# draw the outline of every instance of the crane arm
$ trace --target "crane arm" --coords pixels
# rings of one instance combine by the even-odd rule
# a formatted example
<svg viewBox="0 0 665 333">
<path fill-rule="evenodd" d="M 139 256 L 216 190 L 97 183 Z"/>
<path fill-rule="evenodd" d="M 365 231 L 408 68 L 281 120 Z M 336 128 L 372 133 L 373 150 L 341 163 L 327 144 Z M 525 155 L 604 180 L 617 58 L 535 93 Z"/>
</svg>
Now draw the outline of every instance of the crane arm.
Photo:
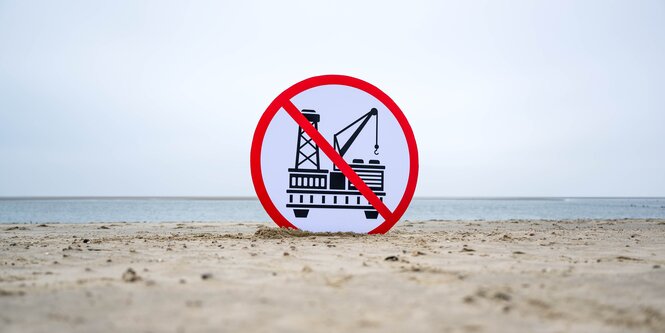
<svg viewBox="0 0 665 333">
<path fill-rule="evenodd" d="M 375 147 L 374 145 L 375 150 L 374 153 L 378 155 L 378 147 L 379 149 L 378 140 L 378 112 L 376 108 L 372 108 L 369 112 L 365 114 L 338 132 L 334 135 L 333 139 L 334 147 L 339 153 L 343 157 L 355 140 L 360 133 L 369 121 L 373 115 L 375 116 L 376 122 Z M 348 140 L 341 147 L 338 140 L 338 136 L 359 122 L 361 123 L 352 134 Z"/>
</svg>

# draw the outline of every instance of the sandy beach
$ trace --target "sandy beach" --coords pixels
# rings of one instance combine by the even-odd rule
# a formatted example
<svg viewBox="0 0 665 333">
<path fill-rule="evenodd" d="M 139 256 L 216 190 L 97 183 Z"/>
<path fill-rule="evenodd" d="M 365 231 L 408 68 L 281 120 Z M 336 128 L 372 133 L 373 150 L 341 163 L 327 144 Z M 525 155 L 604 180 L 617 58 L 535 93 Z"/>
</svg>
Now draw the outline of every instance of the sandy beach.
<svg viewBox="0 0 665 333">
<path fill-rule="evenodd" d="M 120 223 L 0 225 L 0 332 L 10 332 L 342 332 L 665 332 L 665 220 L 518 221 L 448 221 L 402 222 L 387 235 L 311 234 L 274 228 L 268 223 Z"/>
</svg>

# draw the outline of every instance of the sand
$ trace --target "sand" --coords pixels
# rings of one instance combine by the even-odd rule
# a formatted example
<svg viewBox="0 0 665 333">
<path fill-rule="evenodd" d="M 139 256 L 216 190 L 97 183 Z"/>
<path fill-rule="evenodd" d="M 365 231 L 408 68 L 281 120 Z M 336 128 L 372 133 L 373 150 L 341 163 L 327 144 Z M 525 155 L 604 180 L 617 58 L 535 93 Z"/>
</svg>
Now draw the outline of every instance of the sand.
<svg viewBox="0 0 665 333">
<path fill-rule="evenodd" d="M 448 221 L 402 222 L 387 235 L 313 234 L 274 229 L 267 223 L 108 223 L 25 225 L 0 225 L 0 331 L 5 332 L 371 332 L 665 332 L 665 220 L 586 220 L 582 221 Z"/>
</svg>

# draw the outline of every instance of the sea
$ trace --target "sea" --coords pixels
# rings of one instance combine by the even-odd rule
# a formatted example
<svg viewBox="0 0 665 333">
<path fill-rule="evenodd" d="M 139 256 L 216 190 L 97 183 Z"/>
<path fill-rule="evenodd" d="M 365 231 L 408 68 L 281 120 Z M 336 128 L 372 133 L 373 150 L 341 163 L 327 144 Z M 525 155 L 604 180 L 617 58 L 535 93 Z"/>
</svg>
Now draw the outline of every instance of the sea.
<svg viewBox="0 0 665 333">
<path fill-rule="evenodd" d="M 213 222 L 270 221 L 258 199 L 250 198 L 89 198 L 0 198 L 0 223 L 78 223 L 101 222 L 180 222 L 190 221 Z M 665 218 L 665 198 L 558 198 L 415 198 L 401 220 L 472 220 L 485 221 L 519 219 L 543 219 L 547 220 L 574 219 Z"/>
</svg>

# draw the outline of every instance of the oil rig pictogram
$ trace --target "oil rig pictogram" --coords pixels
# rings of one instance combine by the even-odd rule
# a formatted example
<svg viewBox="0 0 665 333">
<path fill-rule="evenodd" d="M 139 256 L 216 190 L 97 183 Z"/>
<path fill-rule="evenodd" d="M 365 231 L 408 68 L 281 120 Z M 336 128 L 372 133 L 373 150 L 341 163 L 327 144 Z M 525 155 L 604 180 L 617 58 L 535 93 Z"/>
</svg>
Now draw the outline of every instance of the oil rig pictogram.
<svg viewBox="0 0 665 333">
<path fill-rule="evenodd" d="M 310 209 L 356 209 L 363 210 L 367 219 L 375 219 L 379 216 L 376 210 L 333 163 L 333 171 L 321 169 L 319 147 L 303 129 L 299 126 L 295 163 L 295 168 L 288 168 L 289 176 L 289 187 L 286 192 L 290 196 L 286 208 L 293 208 L 294 213 L 297 218 L 307 218 Z M 335 134 L 333 138 L 333 146 L 342 158 L 345 155 L 372 117 L 375 117 L 375 137 L 374 154 L 378 156 L 378 112 L 376 108 L 372 108 L 371 110 Z M 384 178 L 385 166 L 380 164 L 380 160 L 370 159 L 367 164 L 361 159 L 353 159 L 350 166 L 367 185 L 382 201 L 385 196 L 384 185 Z M 318 130 L 320 115 L 314 110 L 303 109 L 302 113 L 311 124 Z M 340 145 L 339 136 L 356 125 L 356 127 L 347 140 Z"/>
</svg>

